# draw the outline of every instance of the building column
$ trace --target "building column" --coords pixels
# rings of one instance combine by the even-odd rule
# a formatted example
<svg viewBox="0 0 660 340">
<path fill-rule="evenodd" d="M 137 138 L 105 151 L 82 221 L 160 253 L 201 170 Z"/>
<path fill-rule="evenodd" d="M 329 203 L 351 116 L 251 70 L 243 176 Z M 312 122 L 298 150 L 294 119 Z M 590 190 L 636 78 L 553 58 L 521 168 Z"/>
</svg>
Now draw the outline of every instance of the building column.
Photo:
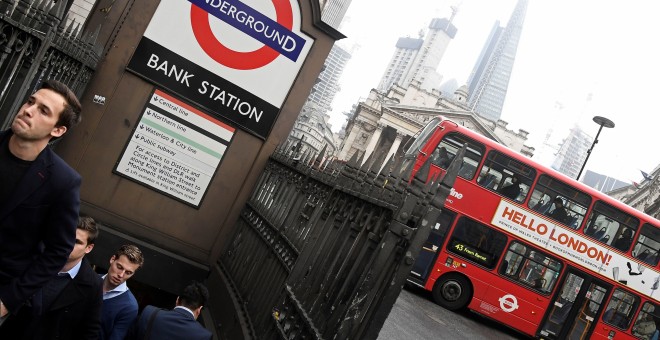
<svg viewBox="0 0 660 340">
<path fill-rule="evenodd" d="M 387 162 L 387 160 L 395 154 L 399 147 L 403 138 L 404 134 L 397 131 L 395 140 L 394 141 L 388 153 L 386 159 L 385 157 L 385 162 Z"/>
<path fill-rule="evenodd" d="M 343 146 L 338 155 L 338 159 L 348 161 L 347 156 L 355 141 L 358 135 L 362 131 L 360 122 L 356 122 L 351 129 L 348 135 L 343 142 Z"/>
<path fill-rule="evenodd" d="M 371 137 L 365 150 L 365 156 L 363 160 L 364 161 L 372 154 L 380 138 L 382 131 L 385 126 L 382 124 L 378 123 L 376 128 Z"/>
</svg>

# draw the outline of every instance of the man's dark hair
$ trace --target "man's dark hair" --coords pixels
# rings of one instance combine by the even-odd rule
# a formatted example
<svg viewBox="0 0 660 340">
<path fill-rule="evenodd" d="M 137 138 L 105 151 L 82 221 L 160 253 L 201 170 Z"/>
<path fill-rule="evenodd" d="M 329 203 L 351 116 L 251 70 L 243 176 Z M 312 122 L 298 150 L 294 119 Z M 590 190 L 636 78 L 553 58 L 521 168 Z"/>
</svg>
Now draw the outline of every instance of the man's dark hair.
<svg viewBox="0 0 660 340">
<path fill-rule="evenodd" d="M 66 85 L 56 80 L 47 80 L 41 84 L 40 89 L 46 89 L 51 90 L 61 95 L 65 99 L 66 103 L 63 111 L 60 115 L 56 126 L 65 126 L 68 130 L 77 124 L 81 121 L 81 115 L 82 107 L 75 93 Z"/>
<path fill-rule="evenodd" d="M 183 293 L 179 297 L 179 303 L 184 306 L 193 310 L 205 305 L 209 298 L 209 293 L 207 288 L 202 284 L 198 282 L 194 281 L 183 289 Z"/>
<path fill-rule="evenodd" d="M 79 216 L 77 228 L 88 232 L 88 236 L 87 245 L 94 244 L 99 234 L 99 230 L 94 219 L 88 216 Z"/>
</svg>

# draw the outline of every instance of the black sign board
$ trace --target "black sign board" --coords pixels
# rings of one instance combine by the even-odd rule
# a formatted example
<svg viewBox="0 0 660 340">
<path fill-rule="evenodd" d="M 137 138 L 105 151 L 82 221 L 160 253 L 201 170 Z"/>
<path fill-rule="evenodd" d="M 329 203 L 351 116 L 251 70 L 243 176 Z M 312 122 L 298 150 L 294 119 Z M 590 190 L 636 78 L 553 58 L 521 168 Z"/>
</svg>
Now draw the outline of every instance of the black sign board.
<svg viewBox="0 0 660 340">
<path fill-rule="evenodd" d="M 238 86 L 215 74 L 176 54 L 147 38 L 143 37 L 127 67 L 132 72 L 181 96 L 223 119 L 233 122 L 245 130 L 263 139 L 267 138 L 279 112 L 278 108 Z"/>
</svg>

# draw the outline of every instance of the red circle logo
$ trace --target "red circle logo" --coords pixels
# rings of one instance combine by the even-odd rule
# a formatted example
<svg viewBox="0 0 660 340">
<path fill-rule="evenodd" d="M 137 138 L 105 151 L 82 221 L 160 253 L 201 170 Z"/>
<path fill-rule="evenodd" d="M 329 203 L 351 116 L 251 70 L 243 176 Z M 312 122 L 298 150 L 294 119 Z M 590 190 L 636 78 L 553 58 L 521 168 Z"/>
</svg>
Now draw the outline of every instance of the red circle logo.
<svg viewBox="0 0 660 340">
<path fill-rule="evenodd" d="M 241 52 L 233 50 L 227 47 L 218 40 L 212 32 L 209 20 L 209 13 L 193 4 L 191 6 L 191 25 L 196 39 L 201 47 L 207 55 L 217 62 L 223 65 L 234 69 L 243 70 L 248 70 L 262 67 L 270 63 L 278 57 L 279 53 L 266 45 L 256 50 L 248 52 Z M 283 26 L 291 30 L 293 25 L 293 15 L 291 5 L 289 0 L 272 0 L 276 13 L 278 23 Z"/>
</svg>

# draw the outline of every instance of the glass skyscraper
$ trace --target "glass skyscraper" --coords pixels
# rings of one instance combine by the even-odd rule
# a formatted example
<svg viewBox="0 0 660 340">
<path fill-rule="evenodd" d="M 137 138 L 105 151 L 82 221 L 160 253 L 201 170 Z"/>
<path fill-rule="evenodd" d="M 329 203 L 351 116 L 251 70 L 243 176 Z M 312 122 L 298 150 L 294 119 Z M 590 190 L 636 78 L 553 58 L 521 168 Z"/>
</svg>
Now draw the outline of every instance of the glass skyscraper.
<svg viewBox="0 0 660 340">
<path fill-rule="evenodd" d="M 468 79 L 469 96 L 468 101 L 468 107 L 477 114 L 492 121 L 497 121 L 501 116 L 510 78 L 525 17 L 528 0 L 519 0 L 506 27 L 501 27 L 497 20 Z"/>
</svg>

